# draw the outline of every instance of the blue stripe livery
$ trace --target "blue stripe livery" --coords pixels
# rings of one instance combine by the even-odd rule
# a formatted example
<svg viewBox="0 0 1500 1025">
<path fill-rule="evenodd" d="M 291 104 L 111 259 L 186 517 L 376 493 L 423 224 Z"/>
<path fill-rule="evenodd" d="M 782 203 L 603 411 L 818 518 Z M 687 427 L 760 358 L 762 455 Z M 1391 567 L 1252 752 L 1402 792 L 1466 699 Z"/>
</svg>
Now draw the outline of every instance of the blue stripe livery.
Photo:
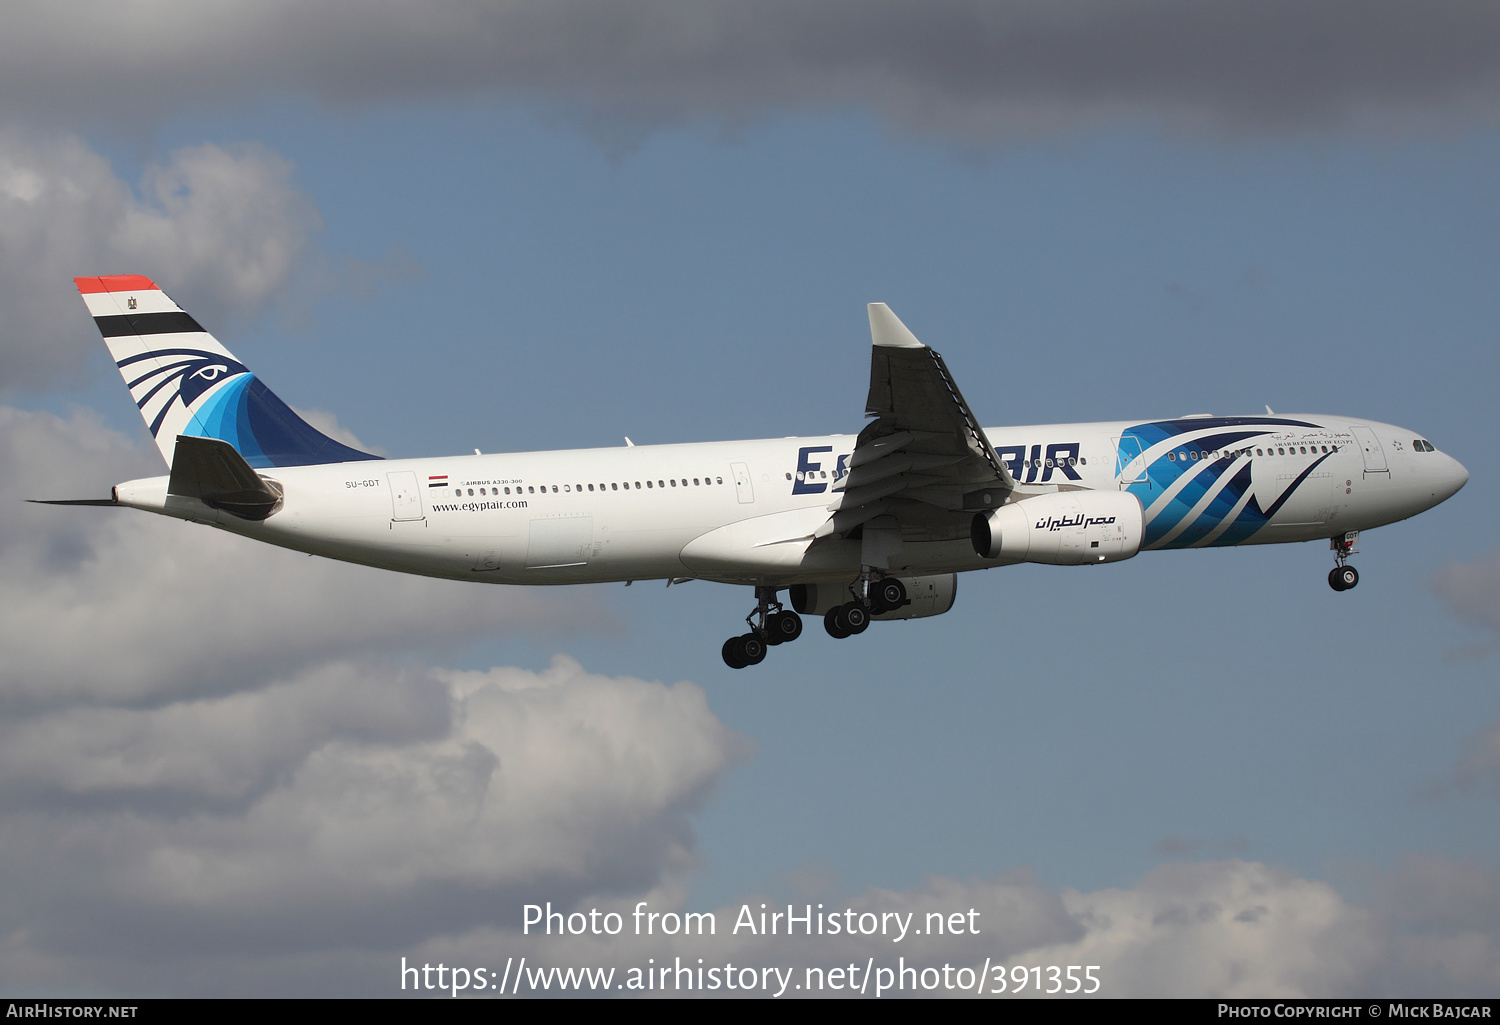
<svg viewBox="0 0 1500 1025">
<path fill-rule="evenodd" d="M 264 385 L 247 367 L 220 353 L 174 347 L 134 356 L 118 363 L 123 373 L 132 365 L 145 363 L 150 369 L 131 380 L 132 387 L 168 370 L 166 375 L 137 400 L 142 410 L 166 387 L 177 387 L 175 399 L 162 405 L 150 426 L 154 437 L 158 434 L 173 403 L 179 400 L 192 414 L 180 433 L 230 442 L 252 467 L 263 468 L 380 459 L 334 440 L 311 426 Z"/>
<path fill-rule="evenodd" d="M 1239 508 L 1233 520 L 1212 539 L 1209 546 L 1230 546 L 1243 543 L 1264 526 L 1328 456 L 1315 460 L 1266 508 L 1261 507 L 1259 495 L 1252 493 L 1252 464 L 1236 455 L 1239 447 L 1284 428 L 1319 429 L 1320 425 L 1279 417 L 1204 417 L 1142 424 L 1124 431 L 1117 453 L 1117 465 L 1121 470 L 1140 452 L 1149 453 L 1153 447 L 1181 438 L 1178 443 L 1162 451 L 1148 464 L 1147 479 L 1126 485 L 1147 510 L 1184 476 L 1191 478 L 1147 522 L 1142 547 L 1183 548 L 1200 545 Z M 1193 510 L 1212 492 L 1208 504 L 1194 517 Z M 1213 452 L 1223 453 L 1218 459 L 1208 457 Z"/>
</svg>

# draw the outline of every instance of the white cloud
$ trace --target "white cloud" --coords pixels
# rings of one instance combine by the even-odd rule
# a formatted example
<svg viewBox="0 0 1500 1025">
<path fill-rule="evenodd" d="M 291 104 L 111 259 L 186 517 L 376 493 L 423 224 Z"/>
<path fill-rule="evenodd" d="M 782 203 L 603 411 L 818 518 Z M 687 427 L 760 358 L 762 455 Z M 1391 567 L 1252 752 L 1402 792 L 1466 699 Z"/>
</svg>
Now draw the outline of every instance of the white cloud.
<svg viewBox="0 0 1500 1025">
<path fill-rule="evenodd" d="M 305 409 L 292 407 L 296 413 L 321 433 L 355 449 L 384 457 L 388 454 L 384 448 L 364 442 L 350 430 L 339 423 L 335 414 L 319 409 Z"/>
<path fill-rule="evenodd" d="M 808 969 L 856 968 L 856 991 L 867 965 L 879 972 L 863 995 L 874 996 L 877 985 L 905 981 L 897 993 L 974 998 L 954 988 L 964 968 L 972 982 L 988 961 L 991 989 L 999 985 L 994 969 L 1003 965 L 1007 999 L 1025 974 L 1022 996 L 1035 994 L 1038 967 L 1043 988 L 1067 986 L 1067 965 L 1096 965 L 1100 996 L 1234 998 L 1486 996 L 1500 983 L 1500 922 L 1493 913 L 1500 889 L 1496 874 L 1434 856 L 1383 878 L 1373 909 L 1354 906 L 1330 885 L 1260 863 L 1240 861 L 1176 863 L 1156 869 L 1131 888 L 1050 892 L 1025 871 L 990 880 L 937 879 L 906 891 L 869 890 L 848 899 L 812 898 L 814 912 L 840 917 L 910 915 L 908 933 L 898 941 L 895 918 L 883 936 L 875 919 L 866 918 L 873 935 L 786 935 L 784 917 L 776 935 L 732 934 L 744 904 L 753 916 L 787 911 L 787 902 L 756 896 L 715 909 L 689 908 L 651 891 L 618 898 L 589 896 L 575 907 L 620 912 L 625 927 L 621 937 L 520 935 L 521 902 L 550 900 L 556 893 L 541 883 L 500 913 L 501 923 L 438 936 L 399 949 L 330 955 L 319 978 L 298 977 L 299 992 L 398 992 L 400 957 L 412 964 L 482 967 L 498 976 L 506 963 L 526 957 L 531 968 L 613 967 L 617 983 L 632 969 L 685 966 L 792 969 L 787 995 L 803 995 Z M 714 936 L 634 936 L 631 915 L 637 900 L 649 900 L 648 910 L 712 910 L 717 924 Z M 284 960 L 266 959 L 248 969 L 258 977 L 288 979 L 296 970 Z M 930 913 L 951 924 L 957 913 L 962 934 L 925 935 Z M 797 898 L 791 912 L 805 914 L 810 901 Z M 211 977 L 224 969 L 209 962 Z M 701 995 L 669 989 L 666 995 Z"/>
<path fill-rule="evenodd" d="M 1455 617 L 1470 624 L 1500 631 L 1500 553 L 1473 564 L 1449 563 L 1441 567 L 1430 580 L 1429 587 Z"/>
<path fill-rule="evenodd" d="M 0 134 L 0 307 L 6 314 L 0 333 L 0 390 L 45 386 L 79 370 L 85 354 L 101 343 L 71 280 L 77 276 L 133 272 L 154 278 L 209 323 L 257 313 L 287 288 L 297 268 L 306 266 L 320 222 L 312 202 L 292 183 L 289 163 L 254 144 L 229 149 L 210 144 L 182 149 L 146 169 L 139 193 L 115 174 L 108 161 L 74 137 L 38 137 L 8 131 Z"/>
<path fill-rule="evenodd" d="M 24 948 L 40 966 L 76 958 L 147 959 L 164 966 L 207 953 L 276 958 L 289 951 L 381 950 L 422 941 L 433 933 L 500 921 L 534 887 L 571 901 L 589 893 L 647 890 L 692 866 L 693 839 L 688 821 L 726 769 L 745 753 L 745 742 L 715 719 L 697 686 L 594 676 L 560 656 L 546 672 L 405 673 L 383 666 L 326 665 L 251 695 L 199 700 L 134 712 L 67 711 L 16 724 L 7 730 L 2 783 L 66 789 L 73 801 L 13 805 L 0 813 L 0 933 L 25 932 Z"/>
<path fill-rule="evenodd" d="M 1114 996 L 1248 997 L 1350 995 L 1360 992 L 1384 960 L 1384 937 L 1372 929 L 1372 916 L 1347 904 L 1331 886 L 1273 870 L 1261 863 L 1233 862 L 1166 865 L 1150 874 L 1137 889 L 1065 894 L 1068 911 L 1089 926 L 1081 942 L 1034 953 L 1033 958 L 1049 964 L 1065 958 L 1101 964 L 1114 982 L 1109 991 Z"/>
<path fill-rule="evenodd" d="M 1500 632 L 1500 555 L 1492 555 L 1474 564 L 1449 563 L 1440 568 L 1429 581 L 1429 587 L 1455 618 L 1470 625 Z M 1427 796 L 1441 797 L 1451 789 L 1460 791 L 1481 788 L 1500 794 L 1500 719 L 1468 739 L 1465 752 L 1447 778 L 1426 789 Z M 1488 655 L 1494 648 L 1471 649 L 1471 654 Z"/>
<path fill-rule="evenodd" d="M 979 911 L 979 935 L 914 936 L 898 944 L 872 937 L 835 952 L 838 944 L 809 940 L 788 944 L 768 939 L 737 951 L 738 958 L 780 959 L 795 951 L 803 961 L 831 964 L 875 957 L 880 964 L 904 955 L 909 963 L 978 967 L 984 963 L 1031 966 L 1098 965 L 1104 996 L 1288 996 L 1345 993 L 1357 988 L 1383 960 L 1380 937 L 1371 935 L 1371 915 L 1348 905 L 1331 887 L 1251 862 L 1231 861 L 1170 864 L 1153 871 L 1134 888 L 1051 894 L 1028 876 L 962 883 L 941 879 L 908 893 L 871 892 L 850 903 L 857 910 L 914 912 L 917 924 L 930 912 Z"/>
<path fill-rule="evenodd" d="M 698 687 L 592 675 L 564 656 L 542 673 L 504 668 L 475 673 L 411 666 L 411 652 L 504 630 L 608 625 L 588 588 L 543 593 L 424 580 L 307 558 L 193 525 L 119 509 L 21 505 L 19 496 L 98 496 L 116 479 L 161 471 L 158 463 L 83 412 L 70 419 L 0 408 L 0 501 L 21 512 L 0 524 L 0 702 L 0 916 L 0 976 L 16 986 L 53 986 L 83 977 L 135 989 L 127 969 L 237 953 L 276 961 L 295 949 L 315 960 L 339 949 L 377 950 L 495 921 L 526 887 L 543 886 L 567 901 L 586 893 L 681 891 L 695 848 L 688 819 L 747 746 L 711 713 Z M 182 983 L 157 976 L 152 989 L 180 992 Z"/>
<path fill-rule="evenodd" d="M 321 660 L 362 657 L 399 648 L 565 624 L 571 629 L 609 628 L 610 620 L 593 589 L 541 592 L 411 577 L 308 557 L 196 525 L 124 509 L 22 505 L 23 498 L 104 497 L 114 482 L 164 472 L 159 460 L 135 450 L 84 413 L 67 422 L 47 414 L 0 409 L 0 500 L 18 511 L 0 526 L 0 644 L 8 653 L 0 668 L 0 706 L 33 708 L 84 700 L 141 703 L 241 689 Z"/>
</svg>

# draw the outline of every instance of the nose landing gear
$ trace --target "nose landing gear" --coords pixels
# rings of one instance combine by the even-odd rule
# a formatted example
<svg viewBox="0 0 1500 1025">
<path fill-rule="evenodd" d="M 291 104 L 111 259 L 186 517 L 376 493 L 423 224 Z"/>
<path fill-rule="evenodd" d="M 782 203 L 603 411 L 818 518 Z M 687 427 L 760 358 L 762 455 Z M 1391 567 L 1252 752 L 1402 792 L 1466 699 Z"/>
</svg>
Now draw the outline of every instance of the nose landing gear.
<svg viewBox="0 0 1500 1025">
<path fill-rule="evenodd" d="M 1357 552 L 1358 531 L 1351 531 L 1341 536 L 1330 539 L 1330 547 L 1334 552 L 1337 565 L 1328 575 L 1329 586 L 1336 591 L 1343 591 L 1351 589 L 1357 585 L 1359 578 L 1358 572 L 1353 566 L 1347 565 L 1347 558 Z"/>
<path fill-rule="evenodd" d="M 724 661 L 730 668 L 739 669 L 760 663 L 765 657 L 768 646 L 789 642 L 798 638 L 802 632 L 802 618 L 794 611 L 784 608 L 776 598 L 777 589 L 770 587 L 756 587 L 757 608 L 745 618 L 751 632 L 725 640 L 721 652 Z"/>
</svg>

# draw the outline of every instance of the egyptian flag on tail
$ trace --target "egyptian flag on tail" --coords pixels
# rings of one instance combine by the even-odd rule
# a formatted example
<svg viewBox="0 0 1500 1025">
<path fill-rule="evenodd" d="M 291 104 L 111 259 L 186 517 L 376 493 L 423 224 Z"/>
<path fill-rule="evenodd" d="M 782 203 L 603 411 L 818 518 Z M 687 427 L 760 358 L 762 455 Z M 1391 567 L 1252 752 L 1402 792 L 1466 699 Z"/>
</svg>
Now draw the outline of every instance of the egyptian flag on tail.
<svg viewBox="0 0 1500 1025">
<path fill-rule="evenodd" d="M 381 458 L 339 443 L 313 428 L 273 393 L 149 279 L 135 274 L 74 279 L 169 468 L 178 435 L 214 438 L 230 443 L 251 466 L 258 468 L 329 463 Z"/>
</svg>

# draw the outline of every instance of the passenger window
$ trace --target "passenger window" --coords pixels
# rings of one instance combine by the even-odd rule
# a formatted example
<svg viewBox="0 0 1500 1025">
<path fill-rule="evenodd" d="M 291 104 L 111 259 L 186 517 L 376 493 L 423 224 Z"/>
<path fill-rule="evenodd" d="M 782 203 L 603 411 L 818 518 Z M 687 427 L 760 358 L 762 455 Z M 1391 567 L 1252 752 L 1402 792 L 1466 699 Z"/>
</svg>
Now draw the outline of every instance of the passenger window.
<svg viewBox="0 0 1500 1025">
<path fill-rule="evenodd" d="M 723 481 L 722 477 L 718 478 L 716 478 L 717 483 L 721 485 L 722 485 Z"/>
<path fill-rule="evenodd" d="M 557 485 L 552 485 L 551 489 L 553 493 L 557 493 L 559 489 Z"/>
<path fill-rule="evenodd" d="M 699 482 L 700 483 L 698 478 L 694 478 L 693 481 L 694 486 L 699 486 Z"/>
<path fill-rule="evenodd" d="M 611 486 L 611 490 L 613 490 L 617 491 L 618 489 L 618 483 L 612 483 Z"/>
<path fill-rule="evenodd" d="M 649 488 L 653 487 L 653 482 L 652 482 L 648 480 L 646 483 L 647 487 Z"/>
<path fill-rule="evenodd" d="M 671 483 L 671 485 L 674 489 L 677 485 L 677 480 L 672 478 Z"/>
<path fill-rule="evenodd" d="M 472 488 L 469 488 L 467 492 L 468 496 L 471 497 L 473 496 L 474 492 Z"/>
<path fill-rule="evenodd" d="M 634 486 L 638 490 L 642 488 L 641 482 L 637 481 Z"/>
<path fill-rule="evenodd" d="M 1176 452 L 1169 452 L 1168 457 L 1169 461 L 1176 461 Z"/>
<path fill-rule="evenodd" d="M 591 482 L 587 487 L 589 492 L 593 492 L 595 489 L 594 485 Z"/>
<path fill-rule="evenodd" d="M 462 489 L 456 488 L 454 492 L 455 497 L 462 497 Z"/>
<path fill-rule="evenodd" d="M 664 481 L 658 479 L 657 484 L 659 488 L 663 488 L 666 486 Z"/>
</svg>

